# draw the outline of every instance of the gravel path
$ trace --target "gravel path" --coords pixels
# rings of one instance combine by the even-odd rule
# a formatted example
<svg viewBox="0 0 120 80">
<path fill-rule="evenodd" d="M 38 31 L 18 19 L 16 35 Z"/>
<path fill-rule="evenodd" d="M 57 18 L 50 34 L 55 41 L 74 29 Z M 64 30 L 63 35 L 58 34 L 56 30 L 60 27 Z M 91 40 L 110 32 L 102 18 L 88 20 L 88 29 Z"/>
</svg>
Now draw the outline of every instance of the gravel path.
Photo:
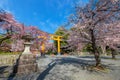
<svg viewBox="0 0 120 80">
<path fill-rule="evenodd" d="M 7 78 L 0 78 L 0 80 L 120 80 L 120 57 L 118 57 L 118 60 L 112 60 L 108 58 L 110 57 L 103 57 L 102 59 L 102 63 L 107 66 L 110 70 L 107 72 L 103 72 L 93 71 L 89 70 L 89 67 L 87 66 L 93 65 L 95 62 L 93 57 L 91 55 L 90 57 L 88 56 L 77 57 L 73 56 L 64 57 L 62 56 L 52 57 L 48 56 L 47 58 L 38 58 L 37 62 L 39 67 L 39 71 L 35 73 L 32 73 L 27 75 L 21 76 L 17 76 L 13 78 L 5 79 Z"/>
</svg>

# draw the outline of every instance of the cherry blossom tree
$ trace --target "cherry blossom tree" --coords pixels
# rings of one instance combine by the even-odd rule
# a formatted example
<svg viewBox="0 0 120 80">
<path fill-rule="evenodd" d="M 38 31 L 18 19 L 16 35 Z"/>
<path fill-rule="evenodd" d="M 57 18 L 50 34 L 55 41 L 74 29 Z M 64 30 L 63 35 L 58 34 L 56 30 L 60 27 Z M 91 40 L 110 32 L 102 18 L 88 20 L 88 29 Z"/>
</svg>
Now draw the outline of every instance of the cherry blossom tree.
<svg viewBox="0 0 120 80">
<path fill-rule="evenodd" d="M 68 49 L 72 50 L 73 51 L 77 51 L 78 53 L 82 50 L 85 45 L 83 43 L 82 45 L 80 33 L 80 29 L 79 29 L 75 26 L 71 28 L 72 29 L 68 31 L 69 35 L 67 42 L 68 42 L 68 46 L 67 44 Z"/>
<path fill-rule="evenodd" d="M 24 50 L 24 44 L 23 46 L 24 42 L 23 40 L 16 40 L 15 42 L 11 44 L 11 51 L 16 52 L 18 52 L 19 50 L 19 52 Z"/>
<path fill-rule="evenodd" d="M 75 10 L 76 10 L 75 14 L 73 14 L 70 18 L 70 22 L 77 27 L 78 27 L 79 31 L 79 36 L 81 36 L 77 38 L 81 38 L 79 40 L 83 43 L 91 43 L 92 45 L 93 51 L 95 58 L 96 62 L 96 66 L 101 66 L 101 62 L 100 55 L 98 48 L 102 43 L 103 45 L 104 39 L 108 36 L 112 36 L 114 32 L 118 33 L 118 29 L 117 31 L 110 31 L 111 27 L 112 27 L 114 26 L 110 26 L 110 22 L 111 24 L 119 20 L 120 18 L 120 1 L 118 0 L 115 1 L 111 0 L 91 0 L 86 6 L 82 7 L 78 5 L 76 5 Z M 104 33 L 112 33 L 109 35 Z M 104 26 L 105 24 L 107 27 L 107 28 Z M 113 27 L 117 28 L 116 26 Z M 118 27 L 120 27 L 119 25 Z"/>
<path fill-rule="evenodd" d="M 38 29 L 36 28 L 38 27 L 32 26 L 26 26 L 23 24 L 22 24 L 15 20 L 12 14 L 7 12 L 3 10 L 0 10 L 0 29 L 4 30 L 3 31 L 2 35 L 4 36 L 1 38 L 0 39 L 0 43 L 1 45 L 3 41 L 7 39 L 11 39 L 13 41 L 12 46 L 12 50 L 11 48 L 12 51 L 15 50 L 21 51 L 19 49 L 20 47 L 22 51 L 23 47 L 22 44 L 25 43 L 21 40 L 23 39 L 28 35 L 30 35 L 33 39 L 34 40 L 36 41 L 38 37 L 39 36 L 43 36 L 50 37 L 47 35 L 49 34 Z M 15 47 L 17 44 L 18 46 L 18 43 L 21 43 L 21 47 L 20 44 L 19 47 Z"/>
<path fill-rule="evenodd" d="M 111 23 L 108 25 L 110 26 L 106 25 L 105 24 L 107 32 L 105 33 L 104 44 L 105 46 L 109 46 L 109 47 L 111 50 L 112 57 L 114 60 L 115 56 L 115 51 L 117 50 L 118 52 L 118 47 L 120 44 L 119 45 L 120 39 L 120 30 L 119 32 L 120 28 L 120 21 L 115 21 L 117 22 Z"/>
<path fill-rule="evenodd" d="M 14 18 L 12 14 L 9 13 L 4 11 L 0 11 L 0 29 L 4 30 L 3 31 L 4 37 L 0 39 L 0 45 L 4 40 L 12 38 L 16 38 L 20 36 L 20 32 L 21 34 L 23 30 L 23 28 L 22 24 L 18 23 Z"/>
</svg>

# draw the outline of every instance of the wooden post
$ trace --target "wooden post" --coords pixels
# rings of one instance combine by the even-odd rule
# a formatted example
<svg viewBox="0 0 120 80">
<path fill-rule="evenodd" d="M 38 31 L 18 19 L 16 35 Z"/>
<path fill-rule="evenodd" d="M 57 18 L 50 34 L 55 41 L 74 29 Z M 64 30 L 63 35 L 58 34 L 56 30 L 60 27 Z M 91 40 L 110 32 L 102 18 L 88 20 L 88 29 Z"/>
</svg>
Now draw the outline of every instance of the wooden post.
<svg viewBox="0 0 120 80">
<path fill-rule="evenodd" d="M 60 51 L 61 53 L 60 48 L 60 37 L 58 35 L 57 39 L 58 45 L 58 55 L 60 55 Z"/>
<path fill-rule="evenodd" d="M 44 41 L 42 41 L 42 45 L 41 49 L 44 54 L 45 51 L 45 45 Z"/>
<path fill-rule="evenodd" d="M 46 40 L 46 36 L 38 36 L 38 38 L 44 39 L 42 40 L 42 44 L 41 51 L 42 49 L 41 56 L 44 55 L 45 55 L 45 44 L 44 40 Z"/>
<path fill-rule="evenodd" d="M 54 40 L 58 41 L 57 42 L 57 48 L 58 54 L 59 56 L 61 51 L 60 50 L 60 45 L 61 37 L 63 36 L 51 35 L 51 39 Z"/>
</svg>

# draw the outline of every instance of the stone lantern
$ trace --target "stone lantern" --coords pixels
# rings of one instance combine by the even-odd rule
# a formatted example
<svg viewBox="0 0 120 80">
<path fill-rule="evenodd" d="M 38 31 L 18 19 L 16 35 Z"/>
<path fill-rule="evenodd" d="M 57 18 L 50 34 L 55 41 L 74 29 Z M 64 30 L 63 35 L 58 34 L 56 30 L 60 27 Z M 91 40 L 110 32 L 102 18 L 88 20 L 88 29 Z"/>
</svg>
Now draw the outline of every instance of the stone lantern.
<svg viewBox="0 0 120 80">
<path fill-rule="evenodd" d="M 25 48 L 23 52 L 19 57 L 17 60 L 15 65 L 14 66 L 13 74 L 18 74 L 19 75 L 24 74 L 28 74 L 32 72 L 36 72 L 38 69 L 37 63 L 36 60 L 36 56 L 32 54 L 31 50 L 30 52 L 30 47 L 32 43 L 31 44 L 31 40 L 33 40 L 33 38 L 29 35 L 25 35 L 27 36 L 24 36 L 21 38 L 25 40 L 24 46 L 25 44 Z"/>
<path fill-rule="evenodd" d="M 31 50 L 30 52 L 30 46 L 32 45 L 31 41 L 35 38 L 32 38 L 30 35 L 26 35 L 21 38 L 26 41 L 24 43 L 25 48 L 22 54 L 32 54 Z"/>
</svg>

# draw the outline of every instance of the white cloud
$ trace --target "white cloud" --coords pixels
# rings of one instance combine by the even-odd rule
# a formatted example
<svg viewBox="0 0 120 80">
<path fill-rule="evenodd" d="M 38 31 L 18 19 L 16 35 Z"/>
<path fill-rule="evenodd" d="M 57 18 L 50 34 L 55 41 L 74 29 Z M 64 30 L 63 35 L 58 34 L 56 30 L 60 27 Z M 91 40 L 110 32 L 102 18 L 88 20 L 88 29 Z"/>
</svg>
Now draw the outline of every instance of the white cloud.
<svg viewBox="0 0 120 80">
<path fill-rule="evenodd" d="M 0 6 L 2 9 L 5 5 L 5 2 L 6 1 L 2 0 L 0 2 Z"/>
<path fill-rule="evenodd" d="M 45 22 L 42 22 L 41 20 L 40 24 L 41 26 L 45 26 Z"/>
<path fill-rule="evenodd" d="M 13 13 L 13 10 L 10 9 L 10 0 L 0 0 L 0 8 L 1 8 L 6 11 L 10 13 Z"/>
<path fill-rule="evenodd" d="M 59 9 L 63 9 L 65 7 L 63 6 L 69 5 L 73 7 L 74 2 L 73 1 L 75 0 L 56 0 L 57 5 L 58 9 L 59 11 Z"/>
<path fill-rule="evenodd" d="M 8 9 L 9 7 L 8 8 L 9 4 L 8 0 L 0 0 L 0 8 L 4 9 Z"/>
<path fill-rule="evenodd" d="M 59 0 L 56 0 L 58 7 L 57 5 L 58 9 L 61 9 L 64 5 L 65 4 L 61 4 L 63 3 Z"/>
</svg>

